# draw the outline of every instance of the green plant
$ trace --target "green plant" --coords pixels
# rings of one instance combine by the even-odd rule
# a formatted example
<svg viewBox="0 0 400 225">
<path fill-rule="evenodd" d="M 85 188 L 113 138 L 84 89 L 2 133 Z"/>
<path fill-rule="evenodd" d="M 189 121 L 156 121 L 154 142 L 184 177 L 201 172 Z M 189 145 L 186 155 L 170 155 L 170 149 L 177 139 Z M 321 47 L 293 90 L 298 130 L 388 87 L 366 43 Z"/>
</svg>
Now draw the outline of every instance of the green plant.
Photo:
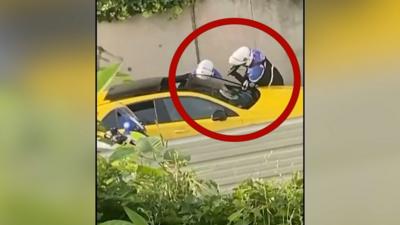
<svg viewBox="0 0 400 225">
<path fill-rule="evenodd" d="M 102 223 L 99 225 L 148 225 L 147 221 L 144 218 L 134 211 L 126 207 L 124 207 L 124 209 L 131 222 L 130 222 L 123 220 L 110 220 Z"/>
<path fill-rule="evenodd" d="M 235 188 L 233 195 L 233 203 L 238 210 L 229 217 L 230 224 L 279 224 L 298 225 L 302 224 L 303 200 L 303 180 L 300 176 L 300 174 L 295 174 L 289 182 L 279 183 L 257 179 L 248 180 Z"/>
<path fill-rule="evenodd" d="M 248 180 L 236 187 L 231 194 L 220 194 L 217 183 L 199 179 L 194 172 L 187 165 L 190 158 L 181 154 L 177 150 L 171 149 L 159 138 L 150 137 L 141 139 L 136 146 L 119 148 L 107 159 L 99 156 L 97 162 L 97 202 L 98 222 L 110 225 L 119 221 L 124 225 L 133 218 L 127 212 L 127 208 L 144 219 L 148 225 L 189 225 L 202 224 L 206 225 L 249 224 L 295 225 L 302 224 L 303 194 L 303 181 L 299 174 L 295 175 L 291 180 L 278 182 L 258 180 Z"/>
<path fill-rule="evenodd" d="M 102 68 L 98 71 L 97 72 L 97 93 L 98 93 L 106 88 L 107 88 L 112 81 L 113 79 L 118 73 L 120 69 L 121 65 L 121 63 L 116 63 L 118 64 L 113 64 L 106 67 Z"/>
<path fill-rule="evenodd" d="M 148 17 L 154 14 L 159 14 L 169 12 L 173 17 L 177 17 L 180 13 L 181 14 L 184 8 L 193 4 L 195 0 L 134 0 L 98 0 L 96 3 L 97 13 L 97 17 L 98 21 L 118 21 L 125 20 L 135 15 L 141 15 L 145 17 Z"/>
</svg>

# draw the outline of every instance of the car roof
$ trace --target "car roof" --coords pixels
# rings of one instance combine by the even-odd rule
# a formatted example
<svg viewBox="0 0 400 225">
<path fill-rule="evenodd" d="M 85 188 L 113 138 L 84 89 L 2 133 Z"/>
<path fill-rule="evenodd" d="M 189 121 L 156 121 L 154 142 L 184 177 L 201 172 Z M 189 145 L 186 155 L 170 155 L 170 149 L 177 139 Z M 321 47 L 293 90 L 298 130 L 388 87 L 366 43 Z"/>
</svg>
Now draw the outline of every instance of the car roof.
<svg viewBox="0 0 400 225">
<path fill-rule="evenodd" d="M 168 81 L 168 77 L 156 77 L 152 78 L 148 78 L 137 80 L 133 82 L 116 85 L 111 87 L 105 97 L 105 99 L 110 100 L 118 100 L 126 98 L 133 97 L 141 96 L 151 94 L 164 92 L 169 90 Z M 203 80 L 186 74 L 177 76 L 177 82 L 179 81 L 178 77 L 184 78 L 184 85 L 179 87 L 178 90 L 201 92 L 199 93 L 210 94 L 211 90 L 219 89 L 224 82 L 215 79 L 211 79 Z"/>
<path fill-rule="evenodd" d="M 132 82 L 126 83 L 121 84 L 110 87 L 106 96 L 105 99 L 110 100 L 116 100 L 131 97 L 150 94 L 168 90 L 168 85 L 167 78 L 163 77 L 158 77 L 154 78 L 148 78 L 144 79 L 136 80 Z"/>
</svg>

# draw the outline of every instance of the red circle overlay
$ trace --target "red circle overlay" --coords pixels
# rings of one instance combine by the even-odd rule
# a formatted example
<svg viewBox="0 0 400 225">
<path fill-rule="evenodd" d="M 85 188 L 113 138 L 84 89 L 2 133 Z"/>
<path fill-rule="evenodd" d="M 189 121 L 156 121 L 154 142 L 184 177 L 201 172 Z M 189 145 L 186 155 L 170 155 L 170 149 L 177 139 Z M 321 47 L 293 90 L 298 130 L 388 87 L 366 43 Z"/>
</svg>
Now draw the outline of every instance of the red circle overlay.
<svg viewBox="0 0 400 225">
<path fill-rule="evenodd" d="M 225 18 L 223 19 L 215 20 L 203 25 L 195 30 L 186 37 L 178 47 L 172 58 L 169 69 L 169 90 L 172 101 L 177 110 L 183 119 L 193 128 L 204 135 L 218 140 L 232 142 L 238 142 L 247 141 L 261 137 L 267 134 L 275 129 L 287 119 L 296 104 L 300 90 L 300 68 L 295 53 L 286 40 L 276 31 L 264 24 L 253 20 L 242 18 Z M 243 25 L 255 28 L 260 30 L 271 36 L 282 46 L 290 60 L 292 67 L 294 77 L 293 84 L 292 94 L 288 104 L 279 117 L 263 129 L 248 134 L 240 135 L 227 135 L 218 133 L 207 129 L 200 125 L 188 115 L 180 101 L 177 93 L 176 84 L 176 72 L 179 61 L 184 51 L 191 42 L 200 35 L 209 30 L 223 25 Z"/>
</svg>

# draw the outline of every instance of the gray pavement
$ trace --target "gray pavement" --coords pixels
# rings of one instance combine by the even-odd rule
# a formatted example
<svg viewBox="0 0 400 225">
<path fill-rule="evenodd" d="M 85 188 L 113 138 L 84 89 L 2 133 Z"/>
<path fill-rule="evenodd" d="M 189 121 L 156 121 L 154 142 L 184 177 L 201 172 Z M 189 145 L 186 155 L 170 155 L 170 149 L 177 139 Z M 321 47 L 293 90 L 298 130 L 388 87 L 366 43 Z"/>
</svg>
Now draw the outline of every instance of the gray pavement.
<svg viewBox="0 0 400 225">
<path fill-rule="evenodd" d="M 197 171 L 200 177 L 215 180 L 223 191 L 228 191 L 242 181 L 249 178 L 259 178 L 286 177 L 297 171 L 302 171 L 303 167 L 303 118 L 288 120 L 275 130 L 269 134 L 255 140 L 239 143 L 218 141 L 201 135 L 195 137 L 172 141 L 168 142 L 170 147 L 174 147 L 183 152 L 191 155 L 191 161 L 190 166 Z M 257 130 L 266 125 L 257 125 L 228 131 L 223 133 L 235 134 L 246 133 Z"/>
</svg>

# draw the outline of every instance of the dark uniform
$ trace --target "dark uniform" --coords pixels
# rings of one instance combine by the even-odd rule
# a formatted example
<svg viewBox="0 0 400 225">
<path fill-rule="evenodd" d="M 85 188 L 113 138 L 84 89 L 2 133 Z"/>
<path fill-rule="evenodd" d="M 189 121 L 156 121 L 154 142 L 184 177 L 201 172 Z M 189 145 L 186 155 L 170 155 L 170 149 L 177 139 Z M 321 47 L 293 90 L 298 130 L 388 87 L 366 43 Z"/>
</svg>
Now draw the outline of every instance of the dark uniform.
<svg viewBox="0 0 400 225">
<path fill-rule="evenodd" d="M 243 76 L 236 71 L 240 67 L 238 66 L 232 67 L 229 74 L 233 76 L 245 86 L 256 86 L 254 85 L 263 86 L 280 85 L 284 85 L 283 77 L 282 76 L 276 67 L 274 67 L 270 61 L 258 50 L 252 48 L 251 52 L 252 56 L 252 61 L 250 65 L 246 69 L 245 76 Z"/>
</svg>

